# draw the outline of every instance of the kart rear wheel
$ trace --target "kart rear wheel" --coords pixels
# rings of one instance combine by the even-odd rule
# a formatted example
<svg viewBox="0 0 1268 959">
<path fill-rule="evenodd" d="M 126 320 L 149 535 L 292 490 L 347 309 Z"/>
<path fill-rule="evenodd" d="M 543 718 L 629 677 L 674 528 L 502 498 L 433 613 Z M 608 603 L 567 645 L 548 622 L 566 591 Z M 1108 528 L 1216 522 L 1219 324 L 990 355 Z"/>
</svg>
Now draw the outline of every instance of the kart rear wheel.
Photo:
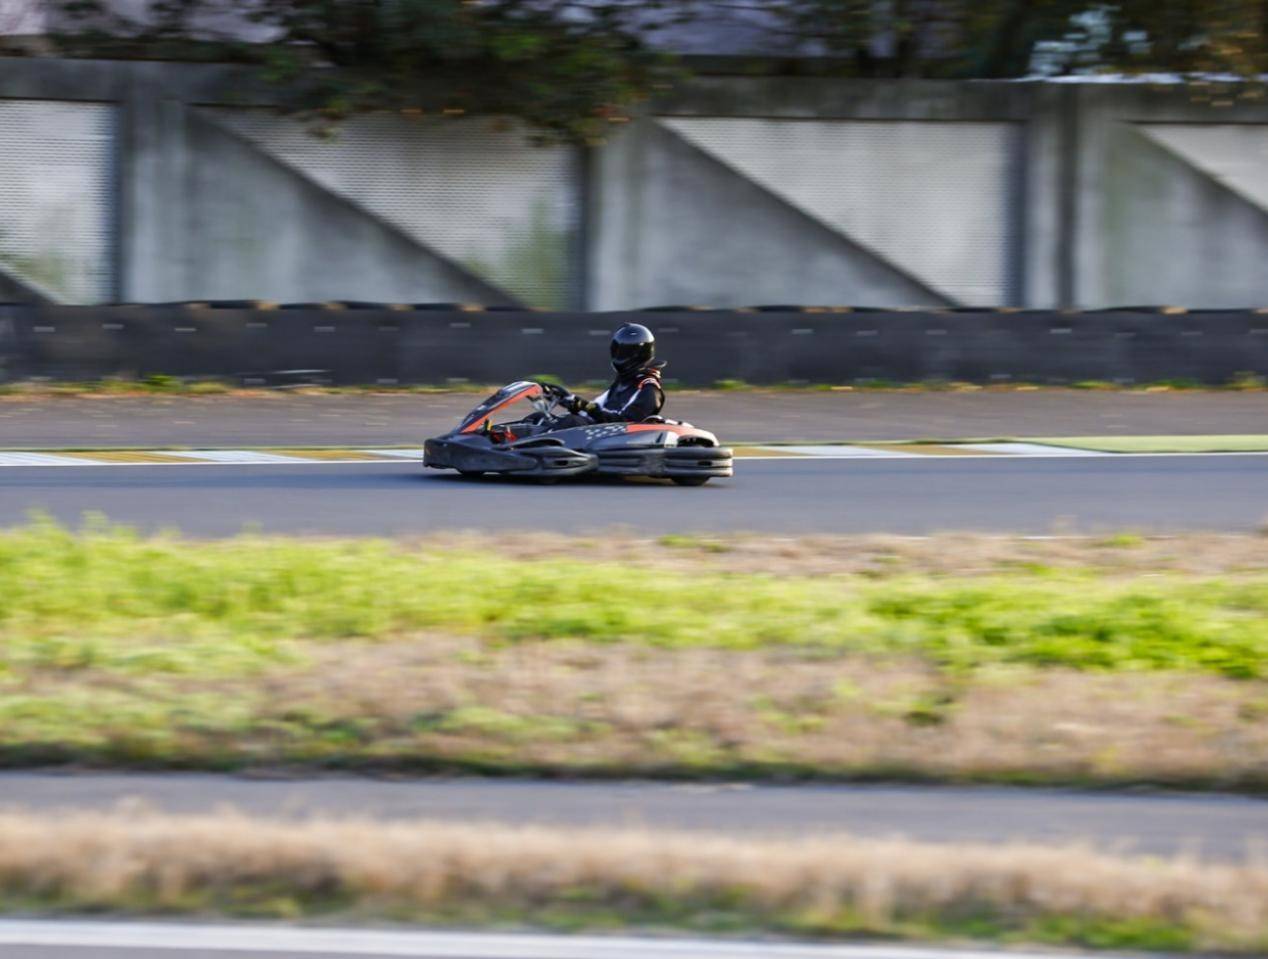
<svg viewBox="0 0 1268 959">
<path fill-rule="evenodd" d="M 708 482 L 711 477 L 707 476 L 677 476 L 671 478 L 672 482 L 677 485 L 687 487 L 697 487 L 702 486 Z"/>
<path fill-rule="evenodd" d="M 458 470 L 459 475 L 467 479 L 478 479 L 486 475 L 485 471 L 473 470 Z"/>
</svg>

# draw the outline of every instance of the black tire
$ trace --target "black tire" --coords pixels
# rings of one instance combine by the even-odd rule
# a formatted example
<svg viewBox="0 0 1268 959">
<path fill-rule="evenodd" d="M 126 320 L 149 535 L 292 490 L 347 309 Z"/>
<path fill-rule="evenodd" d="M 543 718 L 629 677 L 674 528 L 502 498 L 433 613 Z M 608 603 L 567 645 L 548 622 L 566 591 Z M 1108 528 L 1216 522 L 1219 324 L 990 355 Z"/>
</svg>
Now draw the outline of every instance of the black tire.
<svg viewBox="0 0 1268 959">
<path fill-rule="evenodd" d="M 678 477 L 671 477 L 672 482 L 677 485 L 687 487 L 696 487 L 703 486 L 712 478 L 708 476 L 680 476 Z"/>
<path fill-rule="evenodd" d="M 479 479 L 485 475 L 485 471 L 471 470 L 459 470 L 458 472 L 461 477 L 468 479 Z"/>
</svg>

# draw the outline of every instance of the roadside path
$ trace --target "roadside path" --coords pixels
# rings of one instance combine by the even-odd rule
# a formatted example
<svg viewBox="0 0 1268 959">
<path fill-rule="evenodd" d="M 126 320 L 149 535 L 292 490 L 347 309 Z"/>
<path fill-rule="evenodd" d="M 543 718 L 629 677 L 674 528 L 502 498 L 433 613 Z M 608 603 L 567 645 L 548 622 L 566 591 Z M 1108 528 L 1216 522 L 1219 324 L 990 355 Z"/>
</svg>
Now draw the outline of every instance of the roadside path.
<svg viewBox="0 0 1268 959">
<path fill-rule="evenodd" d="M 709 392 L 671 391 L 666 414 L 711 430 L 728 443 L 755 442 L 942 439 L 971 437 L 1040 436 L 1259 434 L 1268 431 L 1268 393 L 1227 391 L 1138 393 L 1056 390 L 983 392 Z M 203 396 L 0 399 L 0 449 L 207 447 L 349 446 L 356 447 L 411 445 L 450 429 L 480 398 L 473 393 L 460 394 Z"/>
<path fill-rule="evenodd" d="M 1085 842 L 1105 851 L 1165 855 L 1187 852 L 1210 860 L 1239 860 L 1268 843 L 1268 800 L 1222 795 L 1097 793 L 1070 790 L 862 785 L 814 785 L 792 786 L 634 782 L 559 782 L 505 779 L 368 779 L 336 776 L 308 779 L 252 779 L 213 774 L 100 774 L 0 773 L 0 806 L 45 811 L 64 809 L 109 809 L 126 800 L 137 800 L 161 812 L 184 814 L 213 811 L 226 806 L 265 817 L 354 816 L 393 820 L 413 818 L 561 827 L 640 827 L 721 832 L 741 836 L 812 836 L 834 831 L 876 838 L 903 837 L 922 842 Z"/>
</svg>

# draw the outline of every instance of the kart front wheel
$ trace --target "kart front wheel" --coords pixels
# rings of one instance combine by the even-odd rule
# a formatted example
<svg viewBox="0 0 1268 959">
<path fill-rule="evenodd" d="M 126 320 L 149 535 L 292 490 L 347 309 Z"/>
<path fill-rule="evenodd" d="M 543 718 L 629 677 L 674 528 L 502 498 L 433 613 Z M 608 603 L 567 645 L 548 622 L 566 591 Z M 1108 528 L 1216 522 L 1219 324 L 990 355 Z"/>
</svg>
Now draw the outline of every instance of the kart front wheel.
<svg viewBox="0 0 1268 959">
<path fill-rule="evenodd" d="M 473 470 L 458 470 L 459 475 L 467 479 L 479 479 L 485 475 L 485 471 Z"/>
<path fill-rule="evenodd" d="M 677 485 L 687 487 L 697 487 L 702 486 L 709 481 L 711 477 L 707 476 L 677 476 L 671 478 L 672 482 Z"/>
</svg>

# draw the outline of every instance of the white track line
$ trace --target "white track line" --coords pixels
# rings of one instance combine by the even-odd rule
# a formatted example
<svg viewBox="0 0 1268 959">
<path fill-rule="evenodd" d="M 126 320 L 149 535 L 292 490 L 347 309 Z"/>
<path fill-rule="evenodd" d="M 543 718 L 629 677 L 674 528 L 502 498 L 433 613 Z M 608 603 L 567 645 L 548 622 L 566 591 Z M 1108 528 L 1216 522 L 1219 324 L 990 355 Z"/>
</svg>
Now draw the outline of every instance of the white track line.
<svg viewBox="0 0 1268 959">
<path fill-rule="evenodd" d="M 300 464 L 318 462 L 318 460 L 306 459 L 300 457 L 250 450 L 192 450 L 190 451 L 163 451 L 163 455 L 190 459 L 203 462 L 234 465 L 265 464 Z"/>
<path fill-rule="evenodd" d="M 880 449 L 861 446 L 823 444 L 818 445 L 781 446 L 775 447 L 756 447 L 760 449 L 791 453 L 799 457 L 838 458 L 911 458 L 922 454 L 899 450 Z"/>
<path fill-rule="evenodd" d="M 100 465 L 99 462 L 83 458 L 60 454 L 37 453 L 31 452 L 0 452 L 0 466 L 59 466 Z"/>
<path fill-rule="evenodd" d="M 980 452 L 1022 456 L 1055 456 L 1059 457 L 1080 456 L 1110 456 L 1115 454 L 1073 447 L 1063 447 L 1021 442 L 997 442 L 995 443 L 979 443 L 957 444 L 957 448 L 976 450 Z"/>
<path fill-rule="evenodd" d="M 1071 450 L 1065 453 L 1056 452 L 1039 456 L 1012 456 L 995 453 L 968 453 L 952 455 L 914 454 L 902 458 L 927 462 L 938 462 L 943 463 L 964 461 L 989 460 L 998 463 L 1013 463 L 1041 458 L 1076 458 L 1089 456 L 1126 461 L 1130 460 L 1172 458 L 1202 458 L 1261 457 L 1268 456 L 1268 451 L 1161 452 L 1157 453 L 1143 452 L 1107 452 Z M 767 462 L 799 461 L 804 462 L 845 459 L 861 462 L 874 462 L 876 458 L 833 455 L 818 456 L 790 455 L 763 455 L 751 457 L 736 456 L 736 460 L 743 459 L 746 465 Z M 882 461 L 890 458 L 882 456 Z"/>
<path fill-rule="evenodd" d="M 380 457 L 396 458 L 412 460 L 421 460 L 424 454 L 424 449 L 371 449 L 355 450 L 352 452 L 367 454 Z"/>
<path fill-rule="evenodd" d="M 0 945 L 185 950 L 203 951 L 300 952 L 341 957 L 361 955 L 417 957 L 421 959 L 1002 959 L 1048 959 L 1056 954 L 1017 951 L 945 950 L 924 947 L 824 945 L 772 942 L 655 938 L 450 933 L 303 927 L 130 922 L 0 920 Z"/>
</svg>

